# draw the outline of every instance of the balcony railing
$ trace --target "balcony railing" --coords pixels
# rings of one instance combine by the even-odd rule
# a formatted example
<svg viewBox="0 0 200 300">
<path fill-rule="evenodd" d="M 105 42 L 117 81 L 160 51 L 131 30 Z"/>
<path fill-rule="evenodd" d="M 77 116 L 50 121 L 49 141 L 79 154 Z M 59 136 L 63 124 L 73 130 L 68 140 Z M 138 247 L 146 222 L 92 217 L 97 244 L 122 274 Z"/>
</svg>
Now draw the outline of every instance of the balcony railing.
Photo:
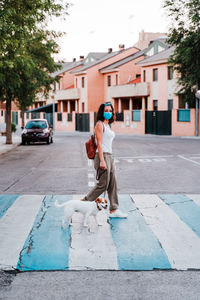
<svg viewBox="0 0 200 300">
<path fill-rule="evenodd" d="M 111 86 L 109 89 L 109 94 L 111 98 L 129 97 L 144 96 L 148 96 L 149 94 L 149 83 L 145 82 L 141 82 L 143 83 L 129 84 L 123 85 Z"/>
<path fill-rule="evenodd" d="M 71 89 L 61 90 L 57 90 L 55 94 L 55 100 L 75 100 L 80 98 L 80 93 L 78 88 L 73 88 Z"/>
</svg>

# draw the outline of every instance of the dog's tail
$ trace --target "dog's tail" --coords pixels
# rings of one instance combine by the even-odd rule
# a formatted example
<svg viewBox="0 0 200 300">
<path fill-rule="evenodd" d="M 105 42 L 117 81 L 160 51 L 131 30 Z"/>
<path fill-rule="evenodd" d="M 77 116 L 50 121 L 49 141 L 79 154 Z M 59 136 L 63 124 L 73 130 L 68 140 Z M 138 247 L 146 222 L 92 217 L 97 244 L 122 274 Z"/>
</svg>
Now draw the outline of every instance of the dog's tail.
<svg viewBox="0 0 200 300">
<path fill-rule="evenodd" d="M 54 204 L 56 207 L 61 207 L 65 206 L 66 203 L 62 204 L 58 204 L 58 203 L 57 199 Z"/>
</svg>

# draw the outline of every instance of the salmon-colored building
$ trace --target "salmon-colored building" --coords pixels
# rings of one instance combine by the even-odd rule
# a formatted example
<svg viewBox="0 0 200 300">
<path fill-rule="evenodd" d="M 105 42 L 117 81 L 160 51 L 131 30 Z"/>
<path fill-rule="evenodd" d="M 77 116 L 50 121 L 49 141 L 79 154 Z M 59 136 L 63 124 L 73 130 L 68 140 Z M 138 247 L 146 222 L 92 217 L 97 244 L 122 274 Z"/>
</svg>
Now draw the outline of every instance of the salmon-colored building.
<svg viewBox="0 0 200 300">
<path fill-rule="evenodd" d="M 138 44 L 143 49 L 141 50 L 135 46 L 125 49 L 124 45 L 119 45 L 119 50 L 113 52 L 111 48 L 106 52 L 90 52 L 85 59 L 82 55 L 79 61 L 75 59 L 71 62 L 64 63 L 61 70 L 52 74 L 53 77 L 59 76 L 60 80 L 52 89 L 48 99 L 44 99 L 42 95 L 38 95 L 38 99 L 29 113 L 26 114 L 26 119 L 43 117 L 48 119 L 51 124 L 53 121 L 52 106 L 55 110 L 55 114 L 54 122 L 55 130 L 62 131 L 93 131 L 95 123 L 95 115 L 101 103 L 107 101 L 111 101 L 114 106 L 116 114 L 116 121 L 112 126 L 117 133 L 140 134 L 152 134 L 173 135 L 177 136 L 184 135 L 195 135 L 196 122 L 195 115 L 195 109 L 189 106 L 184 101 L 184 97 L 178 91 L 177 76 L 172 67 L 168 63 L 169 56 L 173 53 L 174 49 L 166 44 L 166 35 L 157 33 L 153 34 L 141 32 Z M 1 105 L 0 124 L 3 124 L 2 111 L 4 110 Z M 17 125 L 20 125 L 20 117 Z"/>
</svg>

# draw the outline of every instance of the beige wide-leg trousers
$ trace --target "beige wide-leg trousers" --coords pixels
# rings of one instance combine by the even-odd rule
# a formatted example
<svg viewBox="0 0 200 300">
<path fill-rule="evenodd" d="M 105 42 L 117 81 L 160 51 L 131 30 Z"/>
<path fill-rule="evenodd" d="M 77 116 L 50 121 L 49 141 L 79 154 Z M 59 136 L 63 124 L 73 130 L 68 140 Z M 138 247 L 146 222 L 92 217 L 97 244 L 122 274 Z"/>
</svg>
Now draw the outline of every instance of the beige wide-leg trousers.
<svg viewBox="0 0 200 300">
<path fill-rule="evenodd" d="M 103 155 L 107 166 L 107 170 L 104 170 L 100 168 L 100 160 L 98 152 L 97 152 L 94 159 L 94 168 L 96 169 L 97 175 L 97 179 L 98 181 L 95 187 L 85 196 L 83 200 L 89 201 L 93 201 L 106 191 L 107 191 L 110 203 L 110 210 L 114 210 L 118 208 L 118 204 L 117 185 L 115 175 L 114 158 L 113 160 L 112 154 L 104 152 Z"/>
</svg>

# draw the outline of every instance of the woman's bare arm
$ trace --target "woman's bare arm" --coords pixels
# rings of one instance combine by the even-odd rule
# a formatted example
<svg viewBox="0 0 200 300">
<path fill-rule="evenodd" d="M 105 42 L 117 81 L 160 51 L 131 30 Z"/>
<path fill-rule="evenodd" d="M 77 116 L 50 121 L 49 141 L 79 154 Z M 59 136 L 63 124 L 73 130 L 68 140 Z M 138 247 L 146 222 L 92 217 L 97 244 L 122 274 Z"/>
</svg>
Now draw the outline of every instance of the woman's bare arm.
<svg viewBox="0 0 200 300">
<path fill-rule="evenodd" d="M 97 122 L 95 129 L 95 134 L 97 142 L 98 150 L 100 161 L 100 168 L 105 169 L 107 169 L 107 167 L 104 159 L 102 147 L 103 137 L 103 133 L 104 129 L 103 124 L 102 122 Z"/>
</svg>

